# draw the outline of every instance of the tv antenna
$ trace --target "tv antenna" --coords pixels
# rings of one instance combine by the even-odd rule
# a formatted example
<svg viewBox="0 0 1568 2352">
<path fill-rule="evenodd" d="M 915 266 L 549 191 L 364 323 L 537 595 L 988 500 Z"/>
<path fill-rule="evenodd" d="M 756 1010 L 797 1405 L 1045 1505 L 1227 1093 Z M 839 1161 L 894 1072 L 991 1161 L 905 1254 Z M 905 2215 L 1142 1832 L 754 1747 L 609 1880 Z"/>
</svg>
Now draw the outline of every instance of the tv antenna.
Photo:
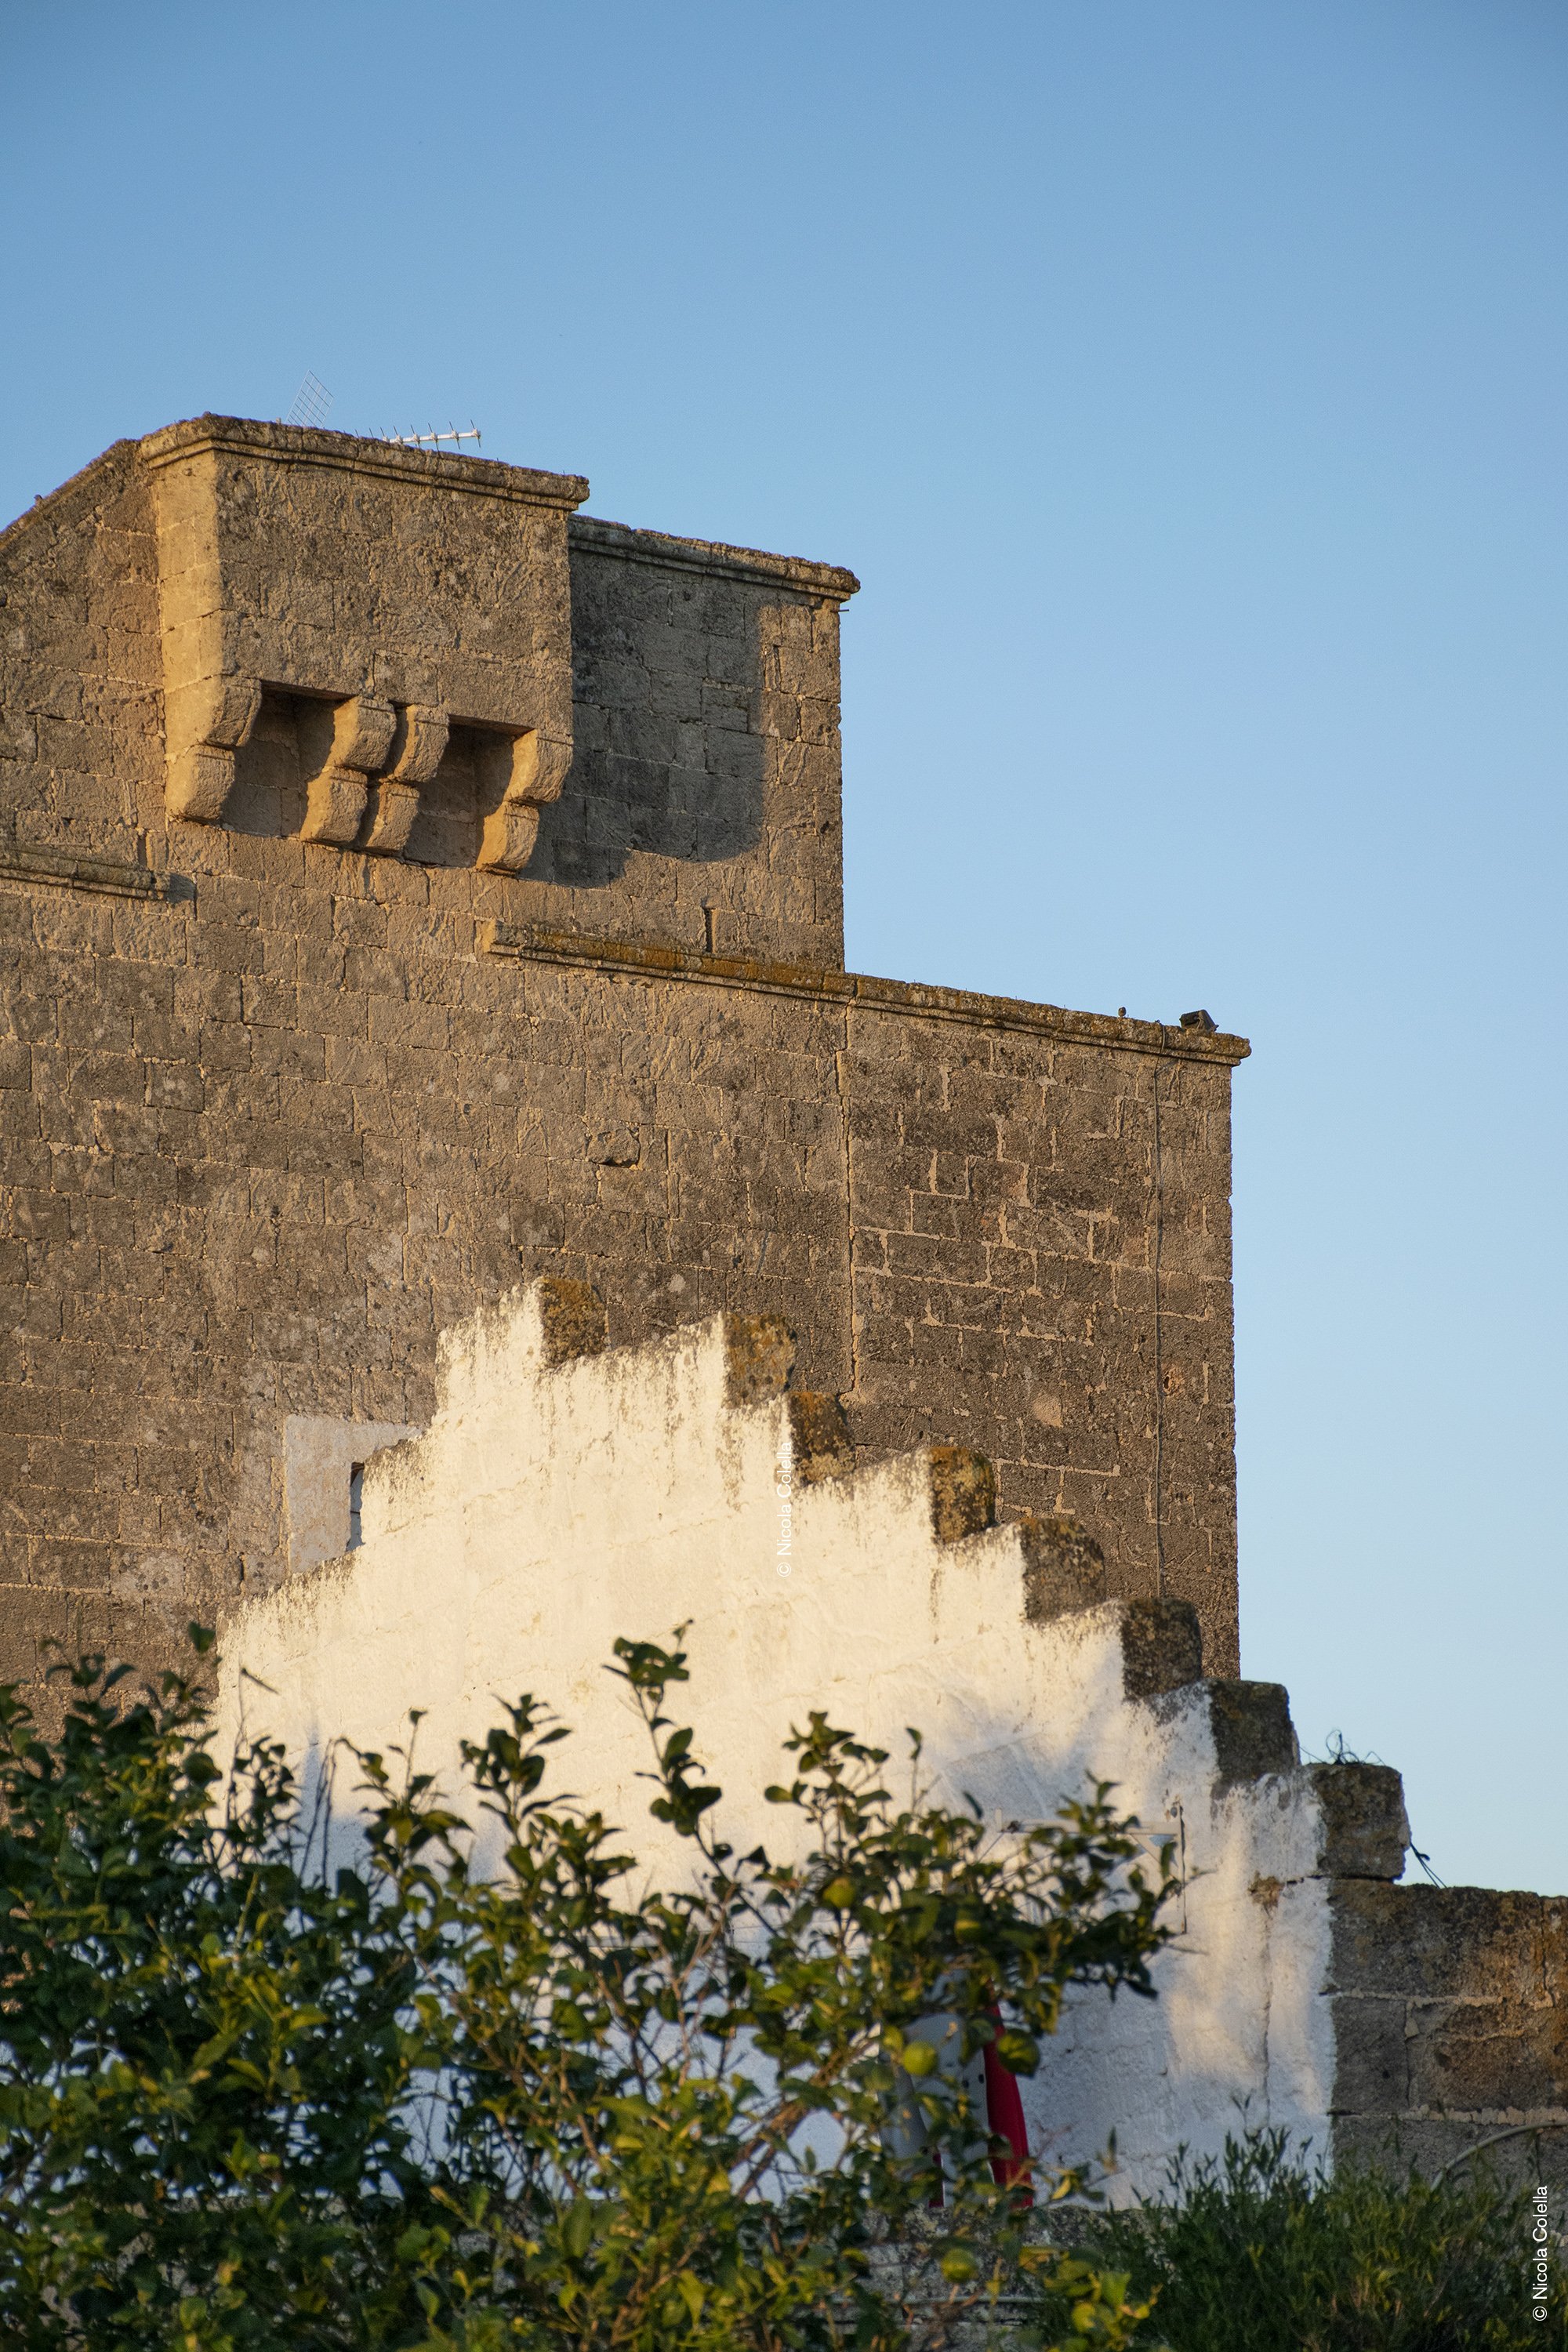
<svg viewBox="0 0 1568 2352">
<path fill-rule="evenodd" d="M 411 448 L 426 446 L 436 448 L 446 443 L 453 444 L 455 448 L 465 441 L 471 441 L 477 446 L 481 443 L 481 431 L 471 423 L 469 428 L 460 430 L 452 425 L 443 429 L 431 428 L 426 431 L 403 435 L 388 434 L 384 437 L 391 445 Z"/>
<path fill-rule="evenodd" d="M 322 425 L 332 404 L 333 396 L 312 372 L 307 371 L 285 422 L 289 426 L 318 428 Z"/>
</svg>

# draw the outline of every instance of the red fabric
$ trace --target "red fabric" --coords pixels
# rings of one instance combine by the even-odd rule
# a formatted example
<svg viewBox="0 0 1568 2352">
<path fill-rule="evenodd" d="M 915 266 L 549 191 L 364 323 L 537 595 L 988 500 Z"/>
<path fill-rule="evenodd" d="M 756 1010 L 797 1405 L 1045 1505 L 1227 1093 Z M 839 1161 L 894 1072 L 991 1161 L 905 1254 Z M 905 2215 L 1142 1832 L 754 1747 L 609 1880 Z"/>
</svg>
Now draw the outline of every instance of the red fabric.
<svg viewBox="0 0 1568 2352">
<path fill-rule="evenodd" d="M 993 2043 L 984 2050 L 984 2080 L 989 2126 L 993 2136 L 1006 2139 L 1013 2152 L 1011 2158 L 993 2158 L 993 2175 L 999 2184 L 1017 2189 L 1023 2202 L 1033 2205 L 1026 2132 L 1018 2082 L 1001 2062 Z M 999 2011 L 992 2010 L 993 2019 L 1000 2024 Z"/>
<path fill-rule="evenodd" d="M 1032 2208 L 1033 2199 L 1026 2124 L 1017 2080 L 1000 2061 L 993 2043 L 984 2047 L 984 2077 L 988 2126 L 991 2136 L 1007 2140 L 1013 2155 L 991 2159 L 994 2177 L 998 2184 L 1016 2189 L 1019 2203 Z M 932 2210 L 942 2210 L 945 2192 L 940 2179 L 929 2203 Z M 999 2028 L 1001 2022 L 1000 2011 L 994 2006 L 987 2012 Z"/>
</svg>

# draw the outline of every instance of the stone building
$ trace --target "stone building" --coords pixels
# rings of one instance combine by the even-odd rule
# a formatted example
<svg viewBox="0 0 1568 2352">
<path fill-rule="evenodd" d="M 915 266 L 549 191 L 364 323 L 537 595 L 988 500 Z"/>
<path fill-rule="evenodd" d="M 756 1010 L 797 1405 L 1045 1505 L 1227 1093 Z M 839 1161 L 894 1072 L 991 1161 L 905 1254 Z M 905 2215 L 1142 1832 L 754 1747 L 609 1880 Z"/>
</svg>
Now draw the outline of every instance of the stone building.
<svg viewBox="0 0 1568 2352">
<path fill-rule="evenodd" d="M 421 1426 L 429 1413 L 436 1335 L 531 1272 L 592 1280 L 609 1303 L 618 1341 L 727 1307 L 788 1317 L 810 1388 L 840 1395 L 866 1457 L 935 1434 L 973 1445 L 995 1463 L 1004 1507 L 1072 1512 L 1102 1544 L 1114 1591 L 1190 1599 L 1218 1668 L 1237 1665 L 1227 1089 L 1240 1039 L 848 975 L 843 971 L 837 625 L 849 572 L 581 519 L 583 480 L 332 435 L 208 416 L 111 449 L 0 537 L 0 908 L 10 1029 L 0 1055 L 5 1192 L 4 1672 L 27 1672 L 39 1637 L 101 1642 L 138 1655 L 282 1572 L 290 1552 L 288 1463 L 363 1452 L 355 1429 Z"/>
<path fill-rule="evenodd" d="M 1563 1903 L 1395 1885 L 1405 1837 L 1396 1781 L 1300 1766 L 1283 1692 L 1238 1682 L 1228 1206 L 1229 1074 L 1247 1048 L 1200 1014 L 1146 1024 L 846 973 L 842 961 L 837 615 L 857 583 L 837 568 L 628 530 L 581 516 L 582 480 L 317 432 L 207 416 L 113 448 L 0 536 L 0 1324 L 1 1676 L 28 1679 L 48 1641 L 158 1662 L 192 1616 L 218 1623 L 233 1662 L 271 1661 L 289 1736 L 310 1741 L 433 1697 L 465 1729 L 493 1659 L 592 1674 L 608 1593 L 697 1608 L 737 1734 L 831 1679 L 861 1721 L 940 1719 L 942 1770 L 986 1772 L 996 1803 L 1045 1802 L 1063 1772 L 1112 1769 L 1213 1868 L 1216 1943 L 1136 2048 L 1092 2027 L 1068 2054 L 1079 2136 L 1144 2116 L 1141 2158 L 1214 2131 L 1245 2096 L 1341 2147 L 1402 2132 L 1433 2161 L 1498 2131 L 1568 2137 Z M 818 1586 L 855 1596 L 858 1630 L 793 1585 L 778 1658 L 730 1627 L 714 1547 L 755 1544 L 754 1453 L 788 1433 Z M 978 1732 L 970 1601 L 1005 1657 L 992 1728 Z M 531 1565 L 510 1584 L 474 1531 L 489 1526 Z M 589 1428 L 638 1469 L 624 1485 L 578 1443 Z M 762 1355 L 731 1396 L 719 1375 L 755 1341 Z"/>
</svg>

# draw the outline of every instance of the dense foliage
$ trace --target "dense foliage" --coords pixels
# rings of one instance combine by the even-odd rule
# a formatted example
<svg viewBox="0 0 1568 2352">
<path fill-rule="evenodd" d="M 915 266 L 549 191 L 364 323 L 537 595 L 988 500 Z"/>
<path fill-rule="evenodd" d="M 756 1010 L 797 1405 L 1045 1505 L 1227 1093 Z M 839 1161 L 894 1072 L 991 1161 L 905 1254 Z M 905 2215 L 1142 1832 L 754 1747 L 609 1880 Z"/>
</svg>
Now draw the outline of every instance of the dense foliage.
<svg viewBox="0 0 1568 2352">
<path fill-rule="evenodd" d="M 465 1759 L 475 1818 L 463 1821 L 408 1762 L 364 1755 L 354 1837 L 302 1796 L 279 1749 L 258 1744 L 226 1776 L 209 1753 L 201 1693 L 185 1678 L 134 1700 L 92 1661 L 74 1669 L 60 1733 L 45 1738 L 14 1690 L 0 1696 L 0 2334 L 27 2346 L 247 2352 L 249 2347 L 627 2347 L 627 2352 L 903 2345 L 913 2306 L 935 2335 L 1036 2265 L 1059 2293 L 1059 2342 L 1120 2347 L 1139 2318 L 1120 2278 L 1028 2241 L 1026 2199 L 978 2113 L 972 2061 L 990 2041 L 1011 2071 L 1030 2074 L 1071 1984 L 1146 1990 L 1164 1885 L 1140 1871 L 1141 1840 L 1100 1791 L 1047 1823 L 993 1836 L 975 1812 L 942 1810 L 919 1787 L 900 1805 L 884 1784 L 886 1757 L 816 1717 L 790 1743 L 783 1861 L 726 1846 L 689 1731 L 663 1713 L 682 1654 L 618 1643 L 618 1671 L 649 1729 L 653 1812 L 688 1861 L 655 1891 L 600 1815 L 543 1791 L 547 1760 L 564 1732 L 527 1697 Z"/>
<path fill-rule="evenodd" d="M 1079 2242 L 1086 2260 L 1129 2275 L 1141 2300 L 1155 2299 L 1152 2318 L 1132 2338 L 1137 2347 L 1170 2347 L 1170 2352 L 1511 2352 L 1527 2345 L 1560 2352 L 1568 2345 L 1568 2284 L 1554 2265 L 1543 2322 L 1531 2316 L 1531 2221 L 1528 2189 L 1505 2186 L 1480 2163 L 1431 2182 L 1413 2173 L 1342 2167 L 1329 2178 L 1293 2157 L 1285 2133 L 1263 2131 L 1227 2139 L 1224 2160 L 1174 2166 L 1166 2201 L 1096 2216 Z M 1043 2296 L 1039 2313 L 1047 2337 L 1068 2321 L 1064 2297 L 1053 2291 Z"/>
</svg>

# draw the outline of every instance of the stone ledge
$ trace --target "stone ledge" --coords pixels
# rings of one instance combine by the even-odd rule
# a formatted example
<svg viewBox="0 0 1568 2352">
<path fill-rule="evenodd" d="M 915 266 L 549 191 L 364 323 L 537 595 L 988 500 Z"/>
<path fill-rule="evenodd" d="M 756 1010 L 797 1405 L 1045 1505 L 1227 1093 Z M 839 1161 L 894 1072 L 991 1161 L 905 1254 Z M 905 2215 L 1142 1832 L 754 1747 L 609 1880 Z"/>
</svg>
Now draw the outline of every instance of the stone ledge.
<svg viewBox="0 0 1568 2352">
<path fill-rule="evenodd" d="M 638 529 L 595 517 L 577 516 L 569 528 L 569 545 L 616 559 L 764 583 L 842 604 L 857 593 L 860 584 L 856 575 L 843 567 Z"/>
<path fill-rule="evenodd" d="M 1247 1041 L 1233 1034 L 1084 1013 L 958 990 L 762 960 L 710 954 L 660 944 L 608 940 L 494 919 L 479 926 L 479 950 L 489 956 L 780 994 L 866 1009 L 1060 1037 L 1065 1041 L 1131 1053 L 1234 1066 L 1251 1053 Z"/>
<path fill-rule="evenodd" d="M 138 443 L 142 462 L 153 471 L 210 448 L 265 458 L 275 463 L 303 463 L 572 511 L 589 494 L 586 478 L 550 473 L 455 453 L 405 448 L 369 437 L 208 413 L 163 428 Z"/>
<path fill-rule="evenodd" d="M 0 878 L 136 898 L 167 901 L 190 893 L 179 878 L 137 864 L 126 864 L 74 853 L 12 846 L 0 851 Z"/>
</svg>

